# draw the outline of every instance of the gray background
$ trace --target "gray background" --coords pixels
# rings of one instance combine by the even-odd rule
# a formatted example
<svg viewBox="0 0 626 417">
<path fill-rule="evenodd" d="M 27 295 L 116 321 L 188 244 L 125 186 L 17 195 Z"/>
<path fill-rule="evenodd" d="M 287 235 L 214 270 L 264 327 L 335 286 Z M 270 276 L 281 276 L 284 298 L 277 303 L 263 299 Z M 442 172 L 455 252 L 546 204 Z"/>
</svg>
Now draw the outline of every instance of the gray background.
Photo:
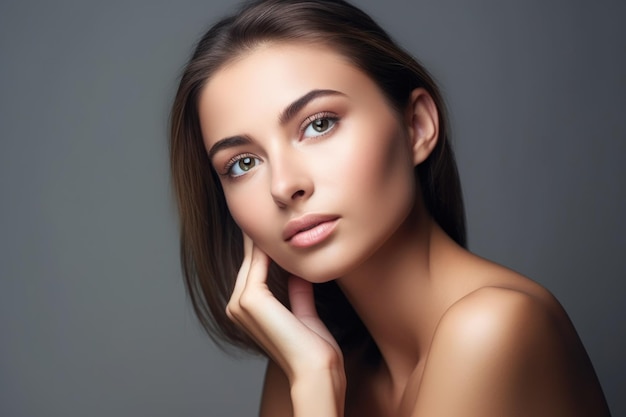
<svg viewBox="0 0 626 417">
<path fill-rule="evenodd" d="M 200 331 L 186 299 L 179 272 L 176 220 L 169 188 L 166 145 L 167 115 L 178 75 L 195 42 L 208 24 L 233 6 L 212 1 L 4 1 L 0 3 L 0 416 L 255 416 L 263 369 L 261 360 L 222 355 Z M 368 11 L 437 76 L 448 100 L 467 205 L 471 248 L 478 253 L 527 274 L 552 290 L 569 312 L 593 360 L 615 417 L 626 415 L 623 393 L 626 371 L 624 255 L 626 230 L 626 118 L 626 15 L 622 1 L 487 1 L 437 0 L 413 2 L 361 0 L 356 3 Z"/>
</svg>

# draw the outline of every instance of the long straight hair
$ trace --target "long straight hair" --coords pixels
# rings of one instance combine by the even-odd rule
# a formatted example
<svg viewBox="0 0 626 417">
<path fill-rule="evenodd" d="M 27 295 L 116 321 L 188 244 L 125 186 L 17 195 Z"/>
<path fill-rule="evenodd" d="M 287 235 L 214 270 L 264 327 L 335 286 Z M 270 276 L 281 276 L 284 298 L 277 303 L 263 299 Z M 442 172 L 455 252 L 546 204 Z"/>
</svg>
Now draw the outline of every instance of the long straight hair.
<svg viewBox="0 0 626 417">
<path fill-rule="evenodd" d="M 224 342 L 249 350 L 264 353 L 250 338 L 228 319 L 225 312 L 243 256 L 241 232 L 230 215 L 219 180 L 208 159 L 201 134 L 198 111 L 198 99 L 204 85 L 216 72 L 234 59 L 263 43 L 274 42 L 294 42 L 325 45 L 343 56 L 372 79 L 382 91 L 389 104 L 399 115 L 403 114 L 413 90 L 422 87 L 431 95 L 438 109 L 440 129 L 437 145 L 428 158 L 416 167 L 415 173 L 427 211 L 447 234 L 461 246 L 466 246 L 465 217 L 460 184 L 455 159 L 449 142 L 446 110 L 439 89 L 424 67 L 395 43 L 386 32 L 361 10 L 342 0 L 263 0 L 246 4 L 235 14 L 221 20 L 211 27 L 200 40 L 182 75 L 171 113 L 170 152 L 171 173 L 180 217 L 180 254 L 185 283 L 196 314 L 207 332 L 220 347 L 225 348 Z M 369 334 L 335 282 L 315 286 L 316 303 L 320 316 L 345 352 L 366 351 L 376 358 L 377 350 Z M 285 272 L 272 263 L 267 282 L 278 299 L 287 305 Z"/>
</svg>

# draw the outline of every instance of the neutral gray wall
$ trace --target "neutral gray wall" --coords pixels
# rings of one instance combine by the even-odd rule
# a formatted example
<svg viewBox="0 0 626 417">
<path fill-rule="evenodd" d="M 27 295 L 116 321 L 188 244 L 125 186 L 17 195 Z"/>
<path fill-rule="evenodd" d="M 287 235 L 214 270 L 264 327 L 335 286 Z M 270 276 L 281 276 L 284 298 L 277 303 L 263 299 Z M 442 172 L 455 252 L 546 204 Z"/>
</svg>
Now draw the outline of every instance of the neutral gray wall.
<svg viewBox="0 0 626 417">
<path fill-rule="evenodd" d="M 187 303 L 178 266 L 176 220 L 169 189 L 166 146 L 167 112 L 181 67 L 204 28 L 232 6 L 214 1 L 55 1 L 0 1 L 0 416 L 255 416 L 264 364 L 257 360 L 227 357 L 216 350 L 200 330 Z M 416 1 L 357 1 L 430 68 L 443 87 L 451 111 L 457 152 L 467 203 L 471 249 L 528 275 L 550 288 L 567 308 L 592 358 L 615 416 L 626 415 L 623 388 L 626 384 L 625 300 L 626 172 L 626 15 L 622 1 L 486 1 L 438 0 Z"/>
</svg>

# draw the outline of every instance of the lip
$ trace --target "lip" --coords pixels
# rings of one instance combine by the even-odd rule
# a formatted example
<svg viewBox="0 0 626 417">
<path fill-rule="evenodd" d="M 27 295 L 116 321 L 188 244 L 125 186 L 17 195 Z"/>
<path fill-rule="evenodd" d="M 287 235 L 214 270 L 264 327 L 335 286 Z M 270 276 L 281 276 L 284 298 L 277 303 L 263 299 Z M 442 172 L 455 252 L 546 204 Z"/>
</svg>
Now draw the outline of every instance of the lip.
<svg viewBox="0 0 626 417">
<path fill-rule="evenodd" d="M 284 229 L 282 237 L 287 242 L 296 247 L 308 247 L 319 243 L 326 239 L 333 231 L 339 217 L 335 215 L 314 214 L 310 214 L 292 220 L 287 223 Z"/>
</svg>

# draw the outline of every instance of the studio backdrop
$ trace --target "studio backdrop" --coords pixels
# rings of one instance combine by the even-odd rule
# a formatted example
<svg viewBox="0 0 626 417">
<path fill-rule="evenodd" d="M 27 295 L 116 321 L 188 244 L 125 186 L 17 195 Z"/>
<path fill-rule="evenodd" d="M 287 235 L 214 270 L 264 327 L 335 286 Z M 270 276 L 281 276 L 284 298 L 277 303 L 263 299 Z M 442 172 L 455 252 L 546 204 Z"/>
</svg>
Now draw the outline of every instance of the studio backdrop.
<svg viewBox="0 0 626 417">
<path fill-rule="evenodd" d="M 197 40 L 210 24 L 234 8 L 237 4 L 213 0 L 57 1 L 0 1 L 0 415 L 9 417 L 58 416 L 256 416 L 264 368 L 262 359 L 221 353 L 202 331 L 194 316 L 183 287 L 178 257 L 178 230 L 168 171 L 167 148 L 168 113 L 181 71 Z M 620 1 L 459 0 L 389 1 L 359 0 L 355 3 L 367 11 L 436 76 L 447 101 L 467 207 L 470 249 L 529 276 L 553 291 L 568 311 L 592 359 L 615 417 L 625 415 L 626 325 L 624 251 L 626 247 L 626 46 L 625 3 Z"/>
</svg>

